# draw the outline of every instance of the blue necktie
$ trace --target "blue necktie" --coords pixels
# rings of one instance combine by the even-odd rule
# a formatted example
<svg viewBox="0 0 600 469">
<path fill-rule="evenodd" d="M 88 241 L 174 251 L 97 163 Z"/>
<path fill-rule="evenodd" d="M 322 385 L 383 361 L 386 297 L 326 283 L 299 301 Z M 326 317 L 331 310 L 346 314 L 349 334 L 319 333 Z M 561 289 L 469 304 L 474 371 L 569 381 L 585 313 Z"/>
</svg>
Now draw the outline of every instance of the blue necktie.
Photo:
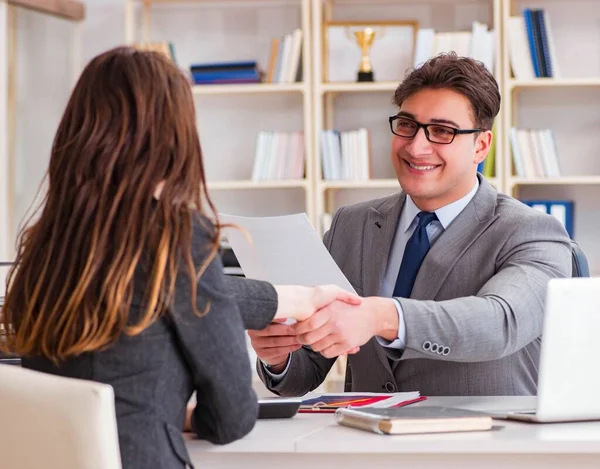
<svg viewBox="0 0 600 469">
<path fill-rule="evenodd" d="M 426 229 L 429 224 L 438 218 L 434 212 L 419 212 L 418 216 L 418 225 L 406 245 L 398 275 L 396 280 L 393 297 L 410 297 L 416 277 L 424 258 L 430 248 L 430 244 Z"/>
</svg>

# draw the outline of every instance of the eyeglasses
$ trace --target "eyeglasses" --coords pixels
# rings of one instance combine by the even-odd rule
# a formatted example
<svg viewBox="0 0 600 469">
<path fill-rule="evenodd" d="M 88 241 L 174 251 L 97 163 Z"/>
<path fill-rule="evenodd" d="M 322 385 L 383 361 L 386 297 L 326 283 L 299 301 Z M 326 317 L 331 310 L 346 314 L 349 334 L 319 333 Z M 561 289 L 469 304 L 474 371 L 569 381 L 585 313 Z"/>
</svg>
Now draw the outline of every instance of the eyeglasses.
<svg viewBox="0 0 600 469">
<path fill-rule="evenodd" d="M 449 126 L 437 124 L 422 124 L 408 118 L 401 116 L 389 116 L 390 128 L 393 134 L 405 138 L 414 138 L 418 132 L 420 128 L 423 128 L 426 137 L 430 142 L 440 144 L 448 144 L 452 143 L 456 135 L 465 134 L 472 134 L 486 130 L 482 128 L 468 129 L 457 129 Z"/>
</svg>

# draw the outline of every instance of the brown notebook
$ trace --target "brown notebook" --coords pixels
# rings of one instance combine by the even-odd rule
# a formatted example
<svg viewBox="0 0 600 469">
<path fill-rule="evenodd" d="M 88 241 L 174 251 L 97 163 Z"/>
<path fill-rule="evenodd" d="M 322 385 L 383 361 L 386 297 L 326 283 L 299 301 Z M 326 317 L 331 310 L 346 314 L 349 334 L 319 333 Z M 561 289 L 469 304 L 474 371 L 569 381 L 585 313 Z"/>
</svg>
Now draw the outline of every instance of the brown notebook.
<svg viewBox="0 0 600 469">
<path fill-rule="evenodd" d="M 486 413 L 447 407 L 422 406 L 422 407 L 384 408 L 365 408 L 361 409 L 349 408 L 338 409 L 335 414 L 335 419 L 338 424 L 381 434 L 411 434 L 449 432 L 475 431 L 490 430 L 492 426 L 492 418 Z"/>
</svg>

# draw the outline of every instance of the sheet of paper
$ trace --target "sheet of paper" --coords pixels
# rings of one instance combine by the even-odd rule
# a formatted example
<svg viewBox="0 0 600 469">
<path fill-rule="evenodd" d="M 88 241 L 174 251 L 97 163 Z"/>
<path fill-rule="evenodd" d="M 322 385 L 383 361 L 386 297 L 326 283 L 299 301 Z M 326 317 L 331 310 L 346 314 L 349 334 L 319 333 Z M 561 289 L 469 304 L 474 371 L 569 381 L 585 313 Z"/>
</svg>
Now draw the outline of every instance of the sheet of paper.
<svg viewBox="0 0 600 469">
<path fill-rule="evenodd" d="M 278 285 L 298 285 L 309 286 L 333 284 L 355 294 L 354 289 L 330 255 L 319 236 L 304 213 L 290 215 L 270 217 L 247 217 L 219 214 L 221 223 L 233 224 L 243 228 L 248 233 L 249 240 L 240 229 L 232 228 L 224 228 L 224 232 L 247 278 L 265 280 Z"/>
</svg>

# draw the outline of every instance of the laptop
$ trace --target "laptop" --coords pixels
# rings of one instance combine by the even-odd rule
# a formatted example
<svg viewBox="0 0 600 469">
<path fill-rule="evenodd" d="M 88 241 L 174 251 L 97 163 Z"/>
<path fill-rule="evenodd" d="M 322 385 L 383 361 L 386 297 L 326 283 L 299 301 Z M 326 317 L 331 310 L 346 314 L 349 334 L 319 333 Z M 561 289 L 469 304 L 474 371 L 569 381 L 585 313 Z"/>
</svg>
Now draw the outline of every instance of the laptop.
<svg viewBox="0 0 600 469">
<path fill-rule="evenodd" d="M 516 411 L 493 417 L 541 423 L 593 420 L 600 420 L 600 373 L 598 369 L 598 355 L 600 348 L 600 278 L 575 278 L 553 279 L 548 282 L 541 346 L 536 409 L 529 411 Z"/>
</svg>

